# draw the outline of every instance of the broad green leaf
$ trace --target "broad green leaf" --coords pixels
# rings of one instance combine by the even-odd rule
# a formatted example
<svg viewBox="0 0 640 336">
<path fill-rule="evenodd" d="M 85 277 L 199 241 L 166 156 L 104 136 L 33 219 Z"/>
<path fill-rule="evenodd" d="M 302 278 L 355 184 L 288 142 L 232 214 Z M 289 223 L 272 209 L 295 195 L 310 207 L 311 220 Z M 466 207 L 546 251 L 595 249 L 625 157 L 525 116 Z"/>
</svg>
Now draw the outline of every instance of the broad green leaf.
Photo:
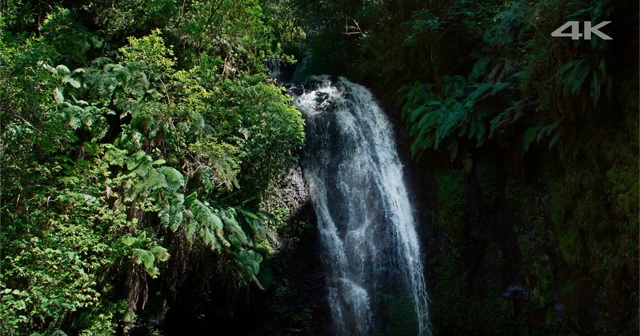
<svg viewBox="0 0 640 336">
<path fill-rule="evenodd" d="M 81 86 L 80 82 L 68 76 L 63 79 L 64 84 L 65 83 L 67 83 L 69 84 L 75 88 L 80 88 Z"/>
<path fill-rule="evenodd" d="M 151 252 L 155 255 L 156 259 L 162 262 L 164 262 L 168 260 L 170 256 L 166 248 L 165 248 L 161 246 L 156 246 L 151 249 Z"/>
<path fill-rule="evenodd" d="M 64 101 L 64 97 L 61 90 L 59 88 L 55 88 L 54 91 L 54 97 L 55 101 L 59 104 L 62 104 Z"/>
<path fill-rule="evenodd" d="M 70 74 L 70 70 L 64 65 L 59 65 L 55 68 L 58 75 L 66 75 Z"/>
<path fill-rule="evenodd" d="M 122 241 L 126 246 L 133 246 L 138 240 L 137 238 L 133 237 L 124 237 L 123 236 Z"/>
<path fill-rule="evenodd" d="M 525 151 L 527 151 L 531 144 L 536 138 L 536 134 L 537 135 L 539 131 L 539 127 L 531 127 L 527 129 L 523 135 L 523 141 L 522 139 L 523 149 Z"/>
</svg>

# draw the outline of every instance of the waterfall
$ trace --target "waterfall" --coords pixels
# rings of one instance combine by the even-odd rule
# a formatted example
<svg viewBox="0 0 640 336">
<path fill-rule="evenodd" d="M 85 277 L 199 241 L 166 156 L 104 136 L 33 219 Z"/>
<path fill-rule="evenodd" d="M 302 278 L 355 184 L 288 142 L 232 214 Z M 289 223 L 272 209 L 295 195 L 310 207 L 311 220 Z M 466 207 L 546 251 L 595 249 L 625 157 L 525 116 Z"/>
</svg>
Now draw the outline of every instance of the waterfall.
<svg viewBox="0 0 640 336">
<path fill-rule="evenodd" d="M 336 335 L 430 335 L 427 296 L 420 248 L 413 211 L 403 177 L 403 169 L 398 157 L 391 124 L 368 90 L 341 77 L 332 81 L 327 75 L 309 79 L 315 87 L 302 91 L 295 99 L 295 104 L 305 116 L 307 124 L 307 144 L 302 164 L 317 218 L 322 249 L 321 255 L 327 271 L 328 298 Z"/>
</svg>

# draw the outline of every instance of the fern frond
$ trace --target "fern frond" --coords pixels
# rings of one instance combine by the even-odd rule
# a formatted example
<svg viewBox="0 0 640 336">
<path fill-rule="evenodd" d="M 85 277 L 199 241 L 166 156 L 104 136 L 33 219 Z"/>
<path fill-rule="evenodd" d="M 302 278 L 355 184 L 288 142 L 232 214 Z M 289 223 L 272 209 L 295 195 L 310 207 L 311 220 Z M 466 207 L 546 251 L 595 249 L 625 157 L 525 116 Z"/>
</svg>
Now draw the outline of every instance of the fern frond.
<svg viewBox="0 0 640 336">
<path fill-rule="evenodd" d="M 504 128 L 508 125 L 512 124 L 520 119 L 524 115 L 523 110 L 523 104 L 521 100 L 511 107 L 500 113 L 490 121 L 490 131 L 489 138 L 491 138 L 495 135 L 497 131 Z"/>
<path fill-rule="evenodd" d="M 591 67 L 582 60 L 575 67 L 573 72 L 571 76 L 571 81 L 569 84 L 571 88 L 571 91 L 574 95 L 578 92 L 588 76 L 591 71 Z"/>
<path fill-rule="evenodd" d="M 524 132 L 522 142 L 524 152 L 528 150 L 531 144 L 536 139 L 536 135 L 539 133 L 540 127 L 530 127 Z"/>
<path fill-rule="evenodd" d="M 475 63 L 473 68 L 471 72 L 468 76 L 468 83 L 475 83 L 479 82 L 479 81 L 485 73 L 488 66 L 491 62 L 492 61 L 492 57 L 486 57 L 479 60 Z"/>
<path fill-rule="evenodd" d="M 185 180 L 183 175 L 179 171 L 174 168 L 166 166 L 159 168 L 159 172 L 164 175 L 167 185 L 167 189 L 171 192 L 176 192 L 179 188 L 184 186 Z"/>
<path fill-rule="evenodd" d="M 442 76 L 441 81 L 442 79 L 443 87 L 442 92 L 444 97 L 453 98 L 459 98 L 463 96 L 467 86 L 467 82 L 465 78 L 459 75 L 454 76 Z"/>
<path fill-rule="evenodd" d="M 491 96 L 493 96 L 510 86 L 510 83 L 506 82 L 498 82 L 494 83 L 485 83 L 475 84 L 470 86 L 476 88 L 473 92 L 469 94 L 465 100 L 465 107 L 470 109 L 474 107 L 474 105 L 483 100 Z"/>
<path fill-rule="evenodd" d="M 251 211 L 239 208 L 235 208 L 244 216 L 247 223 L 253 232 L 257 239 L 261 240 L 266 239 L 265 221 L 263 217 L 258 214 Z M 261 214 L 264 216 L 267 214 Z"/>
<path fill-rule="evenodd" d="M 578 59 L 570 62 L 564 65 L 560 68 L 559 73 L 561 77 L 561 81 L 565 87 L 565 93 L 570 92 L 575 95 L 580 89 L 591 71 L 591 68 L 584 59 Z"/>
</svg>

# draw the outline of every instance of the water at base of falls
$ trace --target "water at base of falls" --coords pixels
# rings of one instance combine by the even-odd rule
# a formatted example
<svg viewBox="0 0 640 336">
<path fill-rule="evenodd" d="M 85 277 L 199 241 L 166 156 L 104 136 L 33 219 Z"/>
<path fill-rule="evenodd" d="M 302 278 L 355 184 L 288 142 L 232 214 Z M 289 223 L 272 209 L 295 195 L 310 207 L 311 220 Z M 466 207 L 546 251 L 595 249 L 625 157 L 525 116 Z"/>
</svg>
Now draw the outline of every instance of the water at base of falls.
<svg viewBox="0 0 640 336">
<path fill-rule="evenodd" d="M 305 116 L 307 124 L 307 144 L 302 164 L 316 214 L 322 247 L 322 258 L 327 270 L 328 298 L 336 335 L 430 335 L 426 288 L 419 242 L 416 231 L 416 225 L 390 123 L 370 92 L 365 88 L 340 77 L 332 81 L 327 75 L 309 79 L 310 87 L 295 98 L 295 104 Z"/>
</svg>

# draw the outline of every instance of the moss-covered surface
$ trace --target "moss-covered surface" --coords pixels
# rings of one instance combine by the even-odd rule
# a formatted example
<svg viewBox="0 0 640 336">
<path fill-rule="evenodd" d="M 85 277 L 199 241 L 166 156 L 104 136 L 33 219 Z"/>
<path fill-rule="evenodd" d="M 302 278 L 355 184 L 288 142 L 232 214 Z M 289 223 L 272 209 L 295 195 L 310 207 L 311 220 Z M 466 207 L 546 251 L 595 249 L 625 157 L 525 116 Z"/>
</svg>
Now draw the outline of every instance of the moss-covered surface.
<svg viewBox="0 0 640 336">
<path fill-rule="evenodd" d="M 476 167 L 476 174 L 484 205 L 490 208 L 495 208 L 498 195 L 498 169 L 495 163 L 490 160 L 479 161 Z"/>
<path fill-rule="evenodd" d="M 463 237 L 463 232 L 466 215 L 466 206 L 465 193 L 462 172 L 450 172 L 439 175 L 437 179 L 438 201 L 438 215 L 436 221 L 438 228 L 445 234 L 447 238 L 455 242 L 459 243 Z"/>
<path fill-rule="evenodd" d="M 417 335 L 419 330 L 418 322 L 414 308 L 413 295 L 408 292 L 402 292 L 380 291 L 376 293 L 375 299 L 378 306 L 382 309 L 383 313 L 380 318 L 384 322 L 383 325 L 388 329 L 384 330 L 376 330 L 376 336 L 381 335 L 397 336 L 408 335 Z"/>
<path fill-rule="evenodd" d="M 500 174 L 498 170 L 510 172 L 509 165 L 498 166 L 494 161 L 479 159 L 472 174 L 465 175 L 463 169 L 426 169 L 426 185 L 434 185 L 436 204 L 430 231 L 437 243 L 429 249 L 431 315 L 435 334 L 458 335 L 563 335 L 586 334 L 627 335 L 637 333 L 637 243 L 637 164 L 636 145 L 629 141 L 632 131 L 601 143 L 607 150 L 600 159 L 609 163 L 603 167 L 583 164 L 550 169 L 530 171 L 526 181 L 513 174 Z"/>
</svg>

